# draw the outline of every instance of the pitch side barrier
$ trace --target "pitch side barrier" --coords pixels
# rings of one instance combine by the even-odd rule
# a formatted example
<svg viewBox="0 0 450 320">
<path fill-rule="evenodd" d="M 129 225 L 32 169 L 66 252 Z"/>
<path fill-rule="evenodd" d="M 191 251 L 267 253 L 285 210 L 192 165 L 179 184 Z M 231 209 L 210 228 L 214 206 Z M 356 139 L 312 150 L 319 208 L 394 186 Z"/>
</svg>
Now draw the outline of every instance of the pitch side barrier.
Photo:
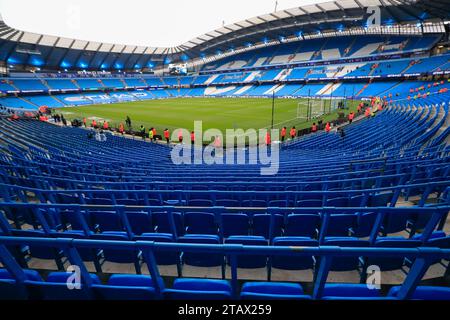
<svg viewBox="0 0 450 320">
<path fill-rule="evenodd" d="M 188 244 L 148 242 L 86 240 L 70 239 L 55 239 L 8 237 L 0 237 L 0 258 L 4 266 L 16 280 L 16 285 L 25 287 L 29 283 L 23 270 L 17 263 L 6 247 L 26 245 L 62 249 L 72 266 L 80 266 L 80 281 L 87 291 L 95 286 L 84 263 L 79 254 L 79 249 L 109 249 L 136 252 L 140 250 L 154 283 L 154 287 L 158 298 L 162 299 L 165 291 L 171 289 L 166 289 L 155 258 L 155 252 L 183 252 L 211 254 L 219 254 L 229 257 L 231 270 L 231 284 L 234 299 L 238 299 L 239 295 L 238 274 L 238 256 L 243 255 L 267 256 L 320 257 L 321 261 L 314 283 L 312 298 L 317 299 L 321 298 L 329 274 L 332 261 L 336 257 L 398 258 L 399 256 L 407 258 L 413 262 L 397 296 L 399 300 L 410 299 L 428 269 L 437 259 L 450 259 L 450 251 L 437 248 L 415 248 L 411 249 L 393 248 L 363 248 L 319 247 L 271 247 L 236 245 Z"/>
<path fill-rule="evenodd" d="M 237 191 L 197 190 L 91 190 L 47 190 L 10 185 L 4 184 L 0 184 L 0 195 L 4 202 L 14 202 L 18 196 L 22 202 L 27 202 L 27 192 L 32 192 L 43 203 L 57 203 L 57 195 L 61 194 L 77 196 L 80 204 L 86 204 L 85 197 L 92 198 L 97 198 L 110 199 L 113 204 L 117 204 L 117 199 L 130 196 L 128 199 L 141 198 L 145 205 L 150 205 L 150 199 L 159 201 L 163 205 L 183 206 L 188 205 L 189 200 L 199 199 L 212 201 L 214 206 L 217 199 L 228 199 L 237 200 L 241 202 L 245 200 L 250 203 L 257 200 L 274 201 L 285 201 L 284 207 L 297 207 L 298 201 L 310 199 L 317 199 L 322 197 L 322 206 L 326 206 L 329 199 L 362 195 L 360 207 L 367 206 L 370 197 L 384 193 L 392 192 L 392 197 L 387 198 L 385 203 L 390 203 L 391 208 L 395 206 L 402 192 L 409 194 L 415 190 L 423 190 L 421 198 L 418 204 L 419 207 L 424 207 L 429 196 L 434 192 L 442 192 L 450 186 L 450 180 L 431 182 L 369 189 L 351 190 L 319 191 Z"/>
<path fill-rule="evenodd" d="M 424 244 L 430 239 L 434 231 L 443 231 L 450 208 L 448 205 L 433 207 L 401 207 L 397 208 L 387 207 L 343 208 L 328 207 L 308 208 L 236 208 L 214 207 L 198 207 L 150 206 L 131 206 L 115 205 L 111 206 L 91 205 L 75 205 L 16 203 L 0 203 L 0 208 L 12 215 L 15 220 L 17 213 L 31 208 L 43 231 L 50 235 L 53 231 L 42 210 L 58 213 L 70 211 L 79 226 L 81 226 L 86 237 L 92 234 L 85 217 L 82 212 L 91 210 L 95 211 L 102 210 L 114 212 L 120 215 L 125 230 L 129 239 L 134 239 L 134 234 L 126 212 L 144 211 L 150 214 L 154 212 L 163 212 L 167 213 L 170 229 L 174 239 L 178 239 L 178 234 L 173 213 L 200 212 L 214 213 L 219 230 L 218 234 L 222 242 L 224 238 L 222 214 L 235 214 L 242 213 L 252 215 L 260 213 L 266 213 L 270 215 L 269 232 L 269 240 L 272 241 L 275 236 L 275 216 L 279 214 L 286 218 L 288 214 L 310 214 L 316 212 L 321 214 L 321 221 L 319 235 L 319 243 L 323 245 L 330 223 L 330 217 L 334 214 L 362 214 L 367 213 L 376 214 L 376 219 L 370 233 L 370 243 L 374 244 L 378 238 L 385 217 L 389 215 L 407 215 L 427 216 L 429 219 L 421 234 L 420 240 Z M 10 225 L 4 216 L 0 215 L 0 228 L 5 235 L 10 235 L 12 230 Z M 415 229 L 413 229 L 409 237 L 415 236 Z M 16 226 L 20 229 L 20 223 L 16 222 Z"/>
</svg>

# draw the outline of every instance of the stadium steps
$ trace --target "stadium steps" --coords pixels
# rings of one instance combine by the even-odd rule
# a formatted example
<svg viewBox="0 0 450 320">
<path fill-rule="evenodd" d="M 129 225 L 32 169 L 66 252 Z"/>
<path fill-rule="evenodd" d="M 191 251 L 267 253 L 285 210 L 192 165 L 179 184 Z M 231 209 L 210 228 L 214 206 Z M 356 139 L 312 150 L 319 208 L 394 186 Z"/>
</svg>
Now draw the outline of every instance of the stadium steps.
<svg viewBox="0 0 450 320">
<path fill-rule="evenodd" d="M 410 61 L 410 63 L 405 69 L 400 72 L 401 74 L 405 74 L 409 69 L 413 67 L 414 63 L 413 65 Z"/>
<path fill-rule="evenodd" d="M 317 92 L 317 95 L 322 95 L 331 94 L 341 86 L 341 83 L 329 83 L 323 88 Z"/>
<path fill-rule="evenodd" d="M 50 87 L 45 79 L 39 79 L 44 86 L 49 90 L 53 89 Z"/>
<path fill-rule="evenodd" d="M 361 95 L 369 86 L 371 83 L 370 81 L 368 84 L 364 85 L 364 86 L 356 95 L 357 97 Z"/>
<path fill-rule="evenodd" d="M 241 95 L 248 91 L 252 88 L 253 88 L 253 85 L 247 85 L 243 87 L 234 93 L 234 95 Z"/>
<path fill-rule="evenodd" d="M 381 97 L 383 97 L 385 94 L 386 93 L 392 90 L 397 87 L 402 85 L 403 83 L 404 82 L 399 82 L 397 83 L 390 88 L 387 89 L 383 91 L 378 94 Z"/>
<path fill-rule="evenodd" d="M 58 102 L 63 103 L 61 104 L 66 105 L 66 103 L 60 99 L 55 96 L 51 95 L 49 96 Z"/>
<path fill-rule="evenodd" d="M 220 74 L 217 74 L 213 75 L 207 79 L 204 83 L 205 85 L 209 85 L 213 83 L 216 79 L 220 77 Z"/>
<path fill-rule="evenodd" d="M 348 57 L 349 54 L 352 50 L 353 46 L 354 46 L 357 39 L 356 37 L 355 37 L 349 46 L 344 50 L 344 54 L 343 57 Z"/>
<path fill-rule="evenodd" d="M 72 79 L 71 81 L 77 88 L 81 90 L 81 87 L 80 87 L 75 79 Z"/>
<path fill-rule="evenodd" d="M 436 134 L 431 137 L 430 137 L 429 141 L 431 141 L 435 139 L 441 135 L 448 127 L 450 123 L 450 113 L 448 114 L 447 114 L 445 123 L 437 130 Z M 444 108 L 440 108 L 439 114 L 435 122 L 430 130 L 433 128 L 435 128 L 445 116 L 445 112 Z M 434 115 L 436 112 L 436 107 L 433 107 L 434 111 Z M 449 138 L 448 136 L 447 139 Z"/>
</svg>

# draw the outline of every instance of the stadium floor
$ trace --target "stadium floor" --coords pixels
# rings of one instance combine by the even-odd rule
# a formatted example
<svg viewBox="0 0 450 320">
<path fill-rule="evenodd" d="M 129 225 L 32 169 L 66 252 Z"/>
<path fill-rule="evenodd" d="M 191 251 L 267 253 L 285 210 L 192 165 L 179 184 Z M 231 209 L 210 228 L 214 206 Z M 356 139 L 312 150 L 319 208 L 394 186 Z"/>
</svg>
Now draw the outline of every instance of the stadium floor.
<svg viewBox="0 0 450 320">
<path fill-rule="evenodd" d="M 266 98 L 178 98 L 176 99 L 166 99 L 119 103 L 115 104 L 91 105 L 80 107 L 70 107 L 55 109 L 55 113 L 61 113 L 69 120 L 87 118 L 88 124 L 94 119 L 101 122 L 107 120 L 111 127 L 118 127 L 119 123 L 125 121 L 126 116 L 130 116 L 133 127 L 136 131 L 142 124 L 148 129 L 154 126 L 160 135 L 165 128 L 172 130 L 180 128 L 192 130 L 194 121 L 203 121 L 203 130 L 217 128 L 223 132 L 227 129 L 247 129 L 252 128 L 256 129 L 267 128 L 271 127 L 272 99 Z M 307 99 L 275 99 L 274 123 L 276 128 L 289 127 L 294 125 L 299 129 L 310 127 L 315 120 L 308 122 L 304 119 L 297 118 L 297 112 L 298 106 L 301 101 L 305 103 Z M 344 111 L 348 114 L 351 110 L 355 112 L 360 100 L 348 101 L 349 109 Z M 324 122 L 336 119 L 338 111 L 334 111 L 330 114 L 320 117 Z M 324 101 L 325 109 L 329 109 L 330 100 Z M 303 110 L 306 114 L 306 104 Z"/>
</svg>

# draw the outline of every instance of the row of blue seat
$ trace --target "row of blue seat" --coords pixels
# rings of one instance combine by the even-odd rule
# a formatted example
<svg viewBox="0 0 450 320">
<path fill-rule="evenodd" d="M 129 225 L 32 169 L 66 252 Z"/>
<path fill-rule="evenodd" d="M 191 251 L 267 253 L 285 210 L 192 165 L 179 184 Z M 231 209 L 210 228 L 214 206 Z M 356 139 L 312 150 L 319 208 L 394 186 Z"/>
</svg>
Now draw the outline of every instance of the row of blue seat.
<svg viewBox="0 0 450 320">
<path fill-rule="evenodd" d="M 133 242 L 86 240 L 0 237 L 0 260 L 8 271 L 0 271 L 0 296 L 13 298 L 15 293 L 17 298 L 25 297 L 51 299 L 84 299 L 88 298 L 113 299 L 123 299 L 130 290 L 128 298 L 133 299 L 169 298 L 176 299 L 229 299 L 238 297 L 237 271 L 242 257 L 247 258 L 267 255 L 295 259 L 305 258 L 311 255 L 319 257 L 321 262 L 316 275 L 313 296 L 315 300 L 333 296 L 339 299 L 377 299 L 382 297 L 378 290 L 373 290 L 367 285 L 325 285 L 328 273 L 346 261 L 357 260 L 359 256 L 367 256 L 372 263 L 386 263 L 390 260 L 397 260 L 401 257 L 406 257 L 412 263 L 405 282 L 401 287 L 391 290 L 390 297 L 403 299 L 418 298 L 448 299 L 448 289 L 417 288 L 423 275 L 430 265 L 441 259 L 450 260 L 450 250 L 431 248 L 426 251 L 414 249 L 340 247 L 305 247 L 300 251 L 292 247 L 268 247 L 225 245 L 209 245 L 175 244 L 148 242 Z M 223 280 L 178 279 L 171 288 L 166 288 L 159 274 L 155 253 L 163 252 L 182 251 L 198 258 L 206 252 L 220 252 L 230 258 L 232 281 Z M 102 285 L 97 276 L 89 274 L 82 261 L 82 256 L 86 250 L 100 247 L 107 251 L 119 251 L 123 254 L 141 248 L 145 262 L 149 268 L 150 276 L 112 275 L 106 285 Z M 67 253 L 70 264 L 79 268 L 71 270 L 79 273 L 51 273 L 45 283 L 36 272 L 24 270 L 16 263 L 7 249 L 20 244 L 32 246 L 59 249 Z M 278 283 L 248 283 L 243 286 L 240 295 L 241 299 L 309 299 L 298 284 Z M 72 286 L 80 284 L 80 290 L 69 290 L 68 284 Z M 422 290 L 428 294 L 421 295 Z"/>
</svg>

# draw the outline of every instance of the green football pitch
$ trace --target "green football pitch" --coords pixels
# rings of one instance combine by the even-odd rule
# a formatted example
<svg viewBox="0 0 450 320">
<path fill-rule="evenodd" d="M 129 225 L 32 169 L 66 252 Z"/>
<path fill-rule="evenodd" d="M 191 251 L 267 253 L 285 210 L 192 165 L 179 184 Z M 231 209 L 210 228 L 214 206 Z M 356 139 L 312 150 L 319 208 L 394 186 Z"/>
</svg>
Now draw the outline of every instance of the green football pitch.
<svg viewBox="0 0 450 320">
<path fill-rule="evenodd" d="M 76 107 L 68 107 L 59 109 L 55 112 L 64 114 L 65 118 L 69 120 L 87 118 L 89 125 L 94 118 L 101 123 L 105 120 L 109 121 L 110 127 L 118 127 L 120 121 L 124 123 L 127 116 L 131 117 L 133 129 L 137 130 L 142 124 L 148 129 L 154 126 L 160 134 L 166 128 L 173 130 L 178 128 L 193 129 L 194 121 L 203 121 L 203 130 L 214 128 L 224 131 L 228 129 L 255 129 L 270 128 L 272 120 L 272 99 L 235 98 L 179 98 L 177 99 L 149 100 L 144 101 Z M 307 122 L 305 118 L 299 118 L 298 115 L 306 116 L 307 99 L 275 99 L 274 118 L 274 127 L 278 128 L 295 126 L 299 129 L 308 127 L 317 119 Z M 320 117 L 323 121 L 337 119 L 337 110 Z M 344 110 L 346 114 L 355 109 L 359 101 L 354 100 L 347 103 L 348 110 Z M 331 104 L 330 100 L 323 100 L 324 108 L 328 112 Z"/>
</svg>

